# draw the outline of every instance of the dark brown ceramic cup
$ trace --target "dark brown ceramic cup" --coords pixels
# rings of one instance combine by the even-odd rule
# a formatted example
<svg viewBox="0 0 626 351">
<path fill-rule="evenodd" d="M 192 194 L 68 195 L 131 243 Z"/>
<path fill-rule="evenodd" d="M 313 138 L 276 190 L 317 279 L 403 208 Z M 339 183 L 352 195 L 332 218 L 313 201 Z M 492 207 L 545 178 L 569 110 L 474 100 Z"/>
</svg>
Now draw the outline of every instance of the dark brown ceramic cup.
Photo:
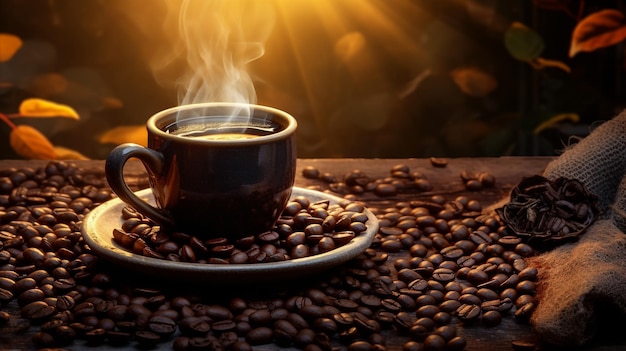
<svg viewBox="0 0 626 351">
<path fill-rule="evenodd" d="M 147 122 L 148 148 L 134 144 L 120 144 L 108 156 L 105 166 L 106 176 L 110 186 L 120 199 L 163 227 L 205 238 L 225 237 L 236 238 L 258 234 L 272 228 L 290 197 L 295 176 L 296 160 L 295 132 L 297 125 L 296 120 L 285 112 L 264 106 L 232 103 L 203 103 L 176 107 L 156 113 Z M 123 170 L 126 163 L 132 157 L 142 161 L 148 173 L 150 184 L 157 206 L 153 206 L 135 195 L 124 181 Z"/>
</svg>

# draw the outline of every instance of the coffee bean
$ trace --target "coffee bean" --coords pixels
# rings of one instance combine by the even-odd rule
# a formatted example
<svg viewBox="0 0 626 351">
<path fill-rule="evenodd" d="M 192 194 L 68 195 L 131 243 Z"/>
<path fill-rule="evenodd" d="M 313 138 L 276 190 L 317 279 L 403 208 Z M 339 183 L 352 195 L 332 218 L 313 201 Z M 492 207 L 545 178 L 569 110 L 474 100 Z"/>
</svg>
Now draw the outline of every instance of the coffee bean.
<svg viewBox="0 0 626 351">
<path fill-rule="evenodd" d="M 458 318 L 464 321 L 470 322 L 475 320 L 478 319 L 481 313 L 480 308 L 479 306 L 472 304 L 463 304 L 456 311 Z"/>
<path fill-rule="evenodd" d="M 491 310 L 484 312 L 482 315 L 482 322 L 487 326 L 494 326 L 500 324 L 501 320 L 502 320 L 502 316 L 500 312 L 496 310 Z"/>
<path fill-rule="evenodd" d="M 163 337 L 167 337 L 172 335 L 176 331 L 177 325 L 175 321 L 167 317 L 161 316 L 154 316 L 149 319 L 148 324 L 149 330 Z"/>
<path fill-rule="evenodd" d="M 312 166 L 305 166 L 302 171 L 302 175 L 306 178 L 312 179 L 316 179 L 320 177 L 320 170 Z"/>
<path fill-rule="evenodd" d="M 466 346 L 467 346 L 467 342 L 465 338 L 461 336 L 456 336 L 447 342 L 447 345 L 446 350 L 453 351 L 460 351 L 465 350 Z"/>
<path fill-rule="evenodd" d="M 446 349 L 447 342 L 446 341 L 442 336 L 436 334 L 432 334 L 427 336 L 424 340 L 424 350 L 433 351 L 442 351 Z"/>
<path fill-rule="evenodd" d="M 438 268 L 434 270 L 432 274 L 432 278 L 440 282 L 445 283 L 449 282 L 454 280 L 456 276 L 454 271 L 452 269 L 444 268 Z"/>
<path fill-rule="evenodd" d="M 237 324 L 232 320 L 230 319 L 226 319 L 228 320 L 222 320 L 214 322 L 211 325 L 211 329 L 216 332 L 219 333 L 227 332 L 235 330 L 237 328 Z"/>
<path fill-rule="evenodd" d="M 380 298 L 374 295 L 363 295 L 365 296 L 361 297 L 360 302 L 364 305 L 371 308 L 378 308 L 380 307 L 382 303 Z"/>
<path fill-rule="evenodd" d="M 143 330 L 139 330 L 134 333 L 134 337 L 140 345 L 142 345 L 145 347 L 154 347 L 160 340 L 161 342 L 161 337 L 157 334 L 152 332 Z"/>
<path fill-rule="evenodd" d="M 463 294 L 459 297 L 458 301 L 462 303 L 462 304 L 479 305 L 482 303 L 481 298 L 477 296 L 474 294 Z"/>
<path fill-rule="evenodd" d="M 178 324 L 178 326 L 183 334 L 189 336 L 203 336 L 207 334 L 210 330 L 210 325 L 207 321 L 200 317 L 191 316 L 182 319 Z"/>
<path fill-rule="evenodd" d="M 258 345 L 267 344 L 271 342 L 273 337 L 273 330 L 268 327 L 259 327 L 251 329 L 246 335 L 245 340 L 251 345 Z"/>
<path fill-rule="evenodd" d="M 55 340 L 54 336 L 50 333 L 46 332 L 38 331 L 33 334 L 31 339 L 36 346 L 40 348 L 42 348 L 53 347 L 55 344 Z"/>
<path fill-rule="evenodd" d="M 448 164 L 448 160 L 445 158 L 443 158 L 431 157 L 430 160 L 431 165 L 435 167 L 442 168 L 446 167 Z"/>
<path fill-rule="evenodd" d="M 434 315 L 440 312 L 439 308 L 433 304 L 434 305 L 426 305 L 419 307 L 415 313 L 415 315 L 419 318 L 425 317 L 430 318 L 432 319 Z"/>
<path fill-rule="evenodd" d="M 266 326 L 272 323 L 273 320 L 270 311 L 266 309 L 260 309 L 262 310 L 257 310 L 252 313 L 248 316 L 250 325 L 253 327 L 262 326 Z"/>
<path fill-rule="evenodd" d="M 523 280 L 518 283 L 515 288 L 518 293 L 521 294 L 532 294 L 535 292 L 536 288 L 536 284 L 533 282 L 529 280 Z"/>
<path fill-rule="evenodd" d="M 21 308 L 21 312 L 22 316 L 34 321 L 40 321 L 45 319 L 53 315 L 56 311 L 55 307 L 49 305 L 43 301 L 35 301 L 29 303 Z"/>
<path fill-rule="evenodd" d="M 0 288 L 0 302 L 8 302 L 13 299 L 14 295 L 13 294 L 10 290 L 2 288 Z"/>
<path fill-rule="evenodd" d="M 526 267 L 518 273 L 518 278 L 521 280 L 525 280 L 534 281 L 537 279 L 538 271 L 535 267 Z"/>
<path fill-rule="evenodd" d="M 537 346 L 535 343 L 531 342 L 517 340 L 513 340 L 511 344 L 514 351 L 531 351 L 536 350 Z"/>
<path fill-rule="evenodd" d="M 531 302 L 524 304 L 517 308 L 517 309 L 514 315 L 516 320 L 523 322 L 527 322 L 534 311 L 536 307 L 535 303 Z"/>
<path fill-rule="evenodd" d="M 323 318 L 317 318 L 313 323 L 314 330 L 324 333 L 328 335 L 333 335 L 338 330 L 338 326 L 337 324 L 333 319 L 327 318 L 321 317 Z"/>
</svg>

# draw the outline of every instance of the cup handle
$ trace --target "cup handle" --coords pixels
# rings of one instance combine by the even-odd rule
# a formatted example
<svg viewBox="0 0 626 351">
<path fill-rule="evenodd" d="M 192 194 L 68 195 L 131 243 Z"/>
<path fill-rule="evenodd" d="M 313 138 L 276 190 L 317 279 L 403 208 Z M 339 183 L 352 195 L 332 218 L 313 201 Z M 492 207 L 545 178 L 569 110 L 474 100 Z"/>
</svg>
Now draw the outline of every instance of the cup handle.
<svg viewBox="0 0 626 351">
<path fill-rule="evenodd" d="M 163 155 L 156 151 L 137 144 L 128 143 L 119 145 L 112 150 L 108 156 L 105 163 L 105 174 L 108 182 L 114 193 L 116 193 L 121 200 L 130 205 L 136 210 L 161 225 L 169 227 L 173 227 L 174 221 L 167 210 L 158 208 L 142 200 L 137 196 L 133 192 L 126 183 L 123 176 L 124 167 L 127 161 L 131 158 L 135 158 L 140 159 L 148 172 L 157 175 L 162 172 L 164 161 Z"/>
</svg>

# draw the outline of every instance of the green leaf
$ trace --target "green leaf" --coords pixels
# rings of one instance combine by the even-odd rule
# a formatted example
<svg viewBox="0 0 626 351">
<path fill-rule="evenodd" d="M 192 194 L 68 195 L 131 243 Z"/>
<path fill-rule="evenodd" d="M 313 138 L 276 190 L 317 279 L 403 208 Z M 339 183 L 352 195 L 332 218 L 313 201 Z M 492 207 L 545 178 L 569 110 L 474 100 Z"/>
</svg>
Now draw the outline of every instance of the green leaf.
<svg viewBox="0 0 626 351">
<path fill-rule="evenodd" d="M 539 58 L 544 49 L 545 45 L 543 40 L 540 35 L 533 30 L 521 23 L 517 22 L 513 22 L 506 31 L 504 37 L 504 42 L 507 49 L 514 58 L 521 61 L 528 61 Z"/>
</svg>

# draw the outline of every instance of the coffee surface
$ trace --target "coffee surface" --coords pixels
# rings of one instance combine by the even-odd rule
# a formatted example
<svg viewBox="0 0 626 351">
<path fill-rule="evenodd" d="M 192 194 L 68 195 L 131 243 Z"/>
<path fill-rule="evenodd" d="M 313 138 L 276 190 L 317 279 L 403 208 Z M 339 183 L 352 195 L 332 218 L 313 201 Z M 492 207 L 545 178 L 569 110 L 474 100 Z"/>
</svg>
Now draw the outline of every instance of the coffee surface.
<svg viewBox="0 0 626 351">
<path fill-rule="evenodd" d="M 227 141 L 232 140 L 253 139 L 259 137 L 259 135 L 250 134 L 244 133 L 228 133 L 208 134 L 197 133 L 189 135 L 182 135 L 182 136 L 208 140 L 222 140 Z"/>
<path fill-rule="evenodd" d="M 166 127 L 165 131 L 172 134 L 188 138 L 211 140 L 222 140 L 226 141 L 233 140 L 253 139 L 262 136 L 271 134 L 280 130 L 280 126 L 274 122 L 254 119 L 248 120 L 243 120 L 239 118 L 234 120 L 229 120 L 225 118 L 198 118 L 176 122 Z"/>
</svg>

